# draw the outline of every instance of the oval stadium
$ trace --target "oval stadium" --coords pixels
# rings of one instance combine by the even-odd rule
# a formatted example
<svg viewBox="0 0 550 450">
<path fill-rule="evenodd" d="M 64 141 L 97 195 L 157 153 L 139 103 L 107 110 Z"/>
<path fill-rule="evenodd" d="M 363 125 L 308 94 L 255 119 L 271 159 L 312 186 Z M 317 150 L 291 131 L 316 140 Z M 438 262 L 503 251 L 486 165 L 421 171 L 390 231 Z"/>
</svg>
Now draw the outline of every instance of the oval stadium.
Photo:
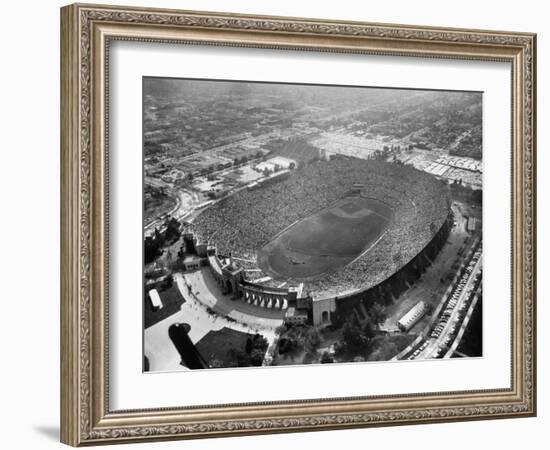
<svg viewBox="0 0 550 450">
<path fill-rule="evenodd" d="M 269 291 L 300 287 L 300 296 L 314 300 L 336 300 L 375 290 L 390 278 L 392 287 L 412 282 L 435 256 L 445 241 L 452 222 L 448 186 L 428 173 L 400 164 L 349 158 L 338 158 L 314 163 L 298 169 L 285 171 L 262 185 L 245 188 L 211 205 L 195 218 L 192 227 L 197 239 L 216 248 L 216 259 L 228 258 L 242 269 L 241 283 L 257 290 L 263 288 Z M 401 280 L 395 280 L 402 271 Z"/>
</svg>

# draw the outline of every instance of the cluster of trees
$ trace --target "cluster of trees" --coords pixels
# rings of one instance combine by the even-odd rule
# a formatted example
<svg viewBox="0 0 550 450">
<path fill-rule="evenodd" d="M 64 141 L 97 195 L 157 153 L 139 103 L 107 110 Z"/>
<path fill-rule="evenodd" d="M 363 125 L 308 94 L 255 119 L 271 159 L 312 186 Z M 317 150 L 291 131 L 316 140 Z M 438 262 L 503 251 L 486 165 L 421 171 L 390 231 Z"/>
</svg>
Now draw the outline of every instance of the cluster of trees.
<svg viewBox="0 0 550 450">
<path fill-rule="evenodd" d="M 368 356 L 368 361 L 387 361 L 397 354 L 401 350 L 391 338 L 389 335 L 378 335 L 373 338 L 370 343 L 370 348 L 371 350 Z"/>
<path fill-rule="evenodd" d="M 461 179 L 450 184 L 450 187 L 453 200 L 454 199 L 462 200 L 466 202 L 473 203 L 477 205 L 482 205 L 483 194 L 482 190 L 471 189 L 463 184 Z"/>
<path fill-rule="evenodd" d="M 357 315 L 353 314 L 345 321 L 342 327 L 342 341 L 335 345 L 335 353 L 338 355 L 361 355 L 366 356 L 369 350 L 371 341 L 377 336 L 379 325 L 385 321 L 387 316 L 384 307 L 375 302 L 369 310 L 365 320 L 361 323 Z"/>
<path fill-rule="evenodd" d="M 261 366 L 268 347 L 268 340 L 262 335 L 258 333 L 247 339 L 244 349 L 236 349 L 230 350 L 232 360 L 235 361 L 237 367 Z"/>
<path fill-rule="evenodd" d="M 174 218 L 168 217 L 163 225 L 164 231 L 160 232 L 156 227 L 153 236 L 147 236 L 144 241 L 144 260 L 145 264 L 151 263 L 162 254 L 162 248 L 173 243 L 181 237 L 181 224 Z"/>
<path fill-rule="evenodd" d="M 350 319 L 345 322 L 342 328 L 342 341 L 335 345 L 335 354 L 342 355 L 348 353 L 352 354 L 365 352 L 371 339 L 376 335 L 376 331 L 371 321 L 367 319 L 362 325 L 354 314 Z"/>
<path fill-rule="evenodd" d="M 282 355 L 296 353 L 304 351 L 308 354 L 316 354 L 316 350 L 321 340 L 319 333 L 315 327 L 299 324 L 289 324 L 282 330 L 278 343 L 278 353 Z"/>
<path fill-rule="evenodd" d="M 341 325 L 341 340 L 334 347 L 334 354 L 338 360 L 360 361 L 366 359 L 371 351 L 373 342 L 380 338 L 379 325 L 387 319 L 386 307 L 375 302 L 368 311 L 366 316 L 361 321 L 357 314 L 349 314 L 347 318 Z M 278 355 L 298 355 L 305 353 L 305 359 L 318 360 L 318 349 L 322 342 L 321 334 L 315 327 L 301 324 L 286 324 L 277 330 L 279 337 L 277 351 Z M 321 354 L 319 362 L 324 364 L 335 362 L 335 358 L 330 352 L 326 351 Z"/>
<path fill-rule="evenodd" d="M 365 308 L 369 319 L 375 327 L 384 322 L 387 316 L 385 308 L 393 303 L 393 294 L 391 288 L 391 283 L 381 284 L 365 293 L 361 294 L 354 298 L 347 299 L 344 301 L 337 302 L 337 308 L 335 312 L 331 317 L 332 325 L 336 328 L 342 327 L 350 318 L 356 314 L 356 311 L 361 311 L 361 303 Z"/>
<path fill-rule="evenodd" d="M 151 198 L 158 199 L 162 199 L 166 197 L 167 196 L 166 189 L 164 186 L 157 187 L 149 184 L 145 184 L 145 194 L 150 196 Z"/>
</svg>

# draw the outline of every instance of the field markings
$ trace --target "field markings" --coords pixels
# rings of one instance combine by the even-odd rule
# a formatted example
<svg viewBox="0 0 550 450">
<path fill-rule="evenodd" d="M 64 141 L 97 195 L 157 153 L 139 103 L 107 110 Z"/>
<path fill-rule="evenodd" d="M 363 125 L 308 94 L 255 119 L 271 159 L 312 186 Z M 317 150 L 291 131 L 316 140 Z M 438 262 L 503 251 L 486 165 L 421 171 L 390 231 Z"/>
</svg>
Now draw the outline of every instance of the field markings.
<svg viewBox="0 0 550 450">
<path fill-rule="evenodd" d="M 360 254 L 354 259 L 347 264 L 346 265 L 352 264 L 353 263 L 362 257 L 378 244 L 378 243 L 387 233 L 387 229 L 378 237 L 379 238 L 375 241 L 369 246 Z"/>
</svg>

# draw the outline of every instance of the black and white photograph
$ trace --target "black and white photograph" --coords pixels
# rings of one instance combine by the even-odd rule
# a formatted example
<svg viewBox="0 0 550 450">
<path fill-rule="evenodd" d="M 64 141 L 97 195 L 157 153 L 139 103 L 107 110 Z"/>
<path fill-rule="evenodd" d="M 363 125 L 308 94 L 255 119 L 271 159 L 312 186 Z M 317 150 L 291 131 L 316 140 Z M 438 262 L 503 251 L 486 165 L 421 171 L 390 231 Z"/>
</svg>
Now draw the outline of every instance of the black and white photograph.
<svg viewBox="0 0 550 450">
<path fill-rule="evenodd" d="M 3 262 L 2 383 L 2 449 L 11 450 L 113 447 L 144 450 L 333 450 L 398 449 L 415 450 L 540 449 L 548 439 L 550 420 L 550 367 L 549 348 L 550 286 L 544 279 L 550 271 L 550 176 L 550 126 L 550 35 L 546 2 L 454 2 L 451 8 L 439 1 L 319 2 L 289 0 L 137 0 L 78 3 L 56 0 L 3 3 L 3 148 Z"/>
<path fill-rule="evenodd" d="M 143 276 L 144 371 L 158 371 L 476 357 L 482 356 L 482 93 L 415 89 L 143 77 Z"/>
</svg>

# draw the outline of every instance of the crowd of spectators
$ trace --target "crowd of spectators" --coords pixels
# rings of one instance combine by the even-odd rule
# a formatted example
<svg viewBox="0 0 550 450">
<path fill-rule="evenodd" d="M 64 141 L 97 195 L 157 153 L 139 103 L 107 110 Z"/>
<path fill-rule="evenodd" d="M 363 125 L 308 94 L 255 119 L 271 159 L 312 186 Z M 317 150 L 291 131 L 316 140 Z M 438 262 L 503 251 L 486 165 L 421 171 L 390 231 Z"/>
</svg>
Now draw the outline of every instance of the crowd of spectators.
<svg viewBox="0 0 550 450">
<path fill-rule="evenodd" d="M 324 274 L 306 282 L 307 291 L 335 295 L 340 292 L 369 287 L 379 283 L 390 276 L 414 257 L 425 247 L 447 219 L 450 206 L 446 185 L 432 176 L 409 166 L 383 162 L 354 159 L 337 159 L 316 162 L 294 171 L 290 177 L 277 183 L 253 190 L 243 190 L 218 202 L 198 216 L 192 225 L 200 240 L 216 245 L 220 254 L 231 254 L 248 262 L 247 266 L 256 259 L 256 252 L 281 232 L 294 223 L 327 207 L 348 194 L 355 182 L 365 185 L 361 195 L 387 203 L 395 212 L 384 235 L 377 245 L 361 257 L 337 271 Z"/>
</svg>

